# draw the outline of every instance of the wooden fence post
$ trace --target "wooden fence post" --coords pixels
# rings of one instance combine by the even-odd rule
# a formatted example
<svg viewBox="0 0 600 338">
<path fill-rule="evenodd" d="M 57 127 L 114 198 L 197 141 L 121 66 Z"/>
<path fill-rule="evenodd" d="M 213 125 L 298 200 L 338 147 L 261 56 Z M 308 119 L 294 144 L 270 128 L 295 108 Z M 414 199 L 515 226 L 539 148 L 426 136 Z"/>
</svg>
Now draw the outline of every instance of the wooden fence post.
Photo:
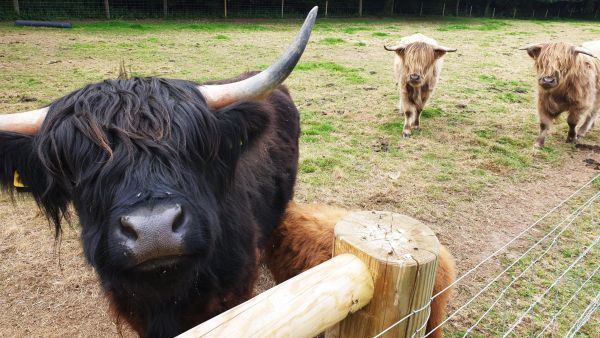
<svg viewBox="0 0 600 338">
<path fill-rule="evenodd" d="M 163 16 L 166 18 L 168 15 L 168 0 L 163 0 Z"/>
<path fill-rule="evenodd" d="M 423 2 L 421 2 L 420 10 L 420 14 L 418 15 L 422 16 L 423 12 Z"/>
<path fill-rule="evenodd" d="M 444 1 L 443 5 L 442 16 L 444 17 L 445 16 L 445 12 L 446 4 Z"/>
<path fill-rule="evenodd" d="M 359 0 L 359 16 L 362 17 L 363 9 L 363 1 L 361 0 Z"/>
<path fill-rule="evenodd" d="M 334 256 L 350 253 L 361 259 L 368 267 L 374 282 L 374 293 L 371 302 L 362 309 L 352 314 L 335 326 L 326 331 L 326 337 L 372 337 L 380 333 L 414 310 L 425 308 L 389 331 L 385 337 L 414 337 L 423 337 L 429 311 L 426 307 L 432 294 L 440 245 L 434 233 L 419 221 L 403 215 L 387 212 L 377 212 L 364 211 L 349 214 L 336 224 L 335 232 Z"/>
<path fill-rule="evenodd" d="M 325 16 L 328 16 L 328 1 L 326 1 L 325 4 Z"/>
<path fill-rule="evenodd" d="M 281 18 L 285 17 L 284 16 L 284 0 L 282 0 L 281 3 Z"/>
<path fill-rule="evenodd" d="M 546 19 L 548 16 L 548 11 L 550 10 L 546 9 L 545 16 Z"/>
<path fill-rule="evenodd" d="M 20 15 L 19 1 L 17 0 L 13 0 L 13 4 L 14 10 L 17 15 Z"/>
<path fill-rule="evenodd" d="M 517 8 L 514 8 L 513 13 L 513 19 L 515 19 L 516 18 Z"/>
<path fill-rule="evenodd" d="M 110 13 L 109 0 L 104 0 L 104 4 L 105 14 L 107 19 L 110 20 Z"/>
<path fill-rule="evenodd" d="M 227 18 L 228 13 L 227 6 L 227 0 L 224 0 L 224 18 Z"/>
<path fill-rule="evenodd" d="M 470 6 L 469 15 L 470 18 L 472 16 L 472 12 L 473 6 Z"/>
<path fill-rule="evenodd" d="M 492 18 L 495 18 L 495 8 L 496 10 L 495 6 L 493 9 Z"/>
</svg>

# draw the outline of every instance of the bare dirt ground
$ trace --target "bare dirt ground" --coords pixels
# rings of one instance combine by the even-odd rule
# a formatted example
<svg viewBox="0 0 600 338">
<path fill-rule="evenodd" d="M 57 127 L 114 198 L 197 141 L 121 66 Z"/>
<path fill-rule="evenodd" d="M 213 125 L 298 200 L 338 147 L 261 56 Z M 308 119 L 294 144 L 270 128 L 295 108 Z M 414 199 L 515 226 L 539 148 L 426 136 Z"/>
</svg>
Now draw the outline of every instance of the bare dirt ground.
<svg viewBox="0 0 600 338">
<path fill-rule="evenodd" d="M 579 42 L 593 39 L 600 32 L 593 23 L 474 20 L 321 20 L 298 69 L 287 82 L 302 113 L 301 161 L 297 194 L 298 201 L 329 203 L 351 208 L 389 210 L 409 215 L 428 223 L 455 255 L 460 273 L 468 270 L 600 171 L 600 131 L 594 130 L 578 148 L 563 144 L 567 129 L 563 118 L 547 139 L 547 148 L 538 152 L 531 148 L 537 132 L 532 61 L 515 47 L 532 42 L 557 39 Z M 263 69 L 292 38 L 299 22 L 263 22 L 258 23 L 141 23 L 87 24 L 71 31 L 14 28 L 0 23 L 0 112 L 9 112 L 38 107 L 89 82 L 115 76 L 122 58 L 134 75 L 152 75 L 201 81 L 232 76 L 249 69 Z M 76 218 L 72 226 L 65 226 L 60 243 L 54 240 L 53 231 L 31 200 L 19 195 L 15 206 L 5 193 L 0 196 L 0 310 L 0 336 L 116 336 L 118 332 L 109 315 L 93 270 L 84 263 Z M 422 129 L 409 140 L 401 139 L 402 120 L 394 109 L 397 99 L 391 75 L 392 56 L 381 48 L 383 43 L 419 31 L 460 50 L 447 56 L 441 82 L 422 122 Z M 496 271 L 497 266 L 486 267 L 477 273 L 483 277 Z M 453 307 L 468 297 L 458 292 Z M 263 275 L 260 289 L 270 281 Z"/>
</svg>

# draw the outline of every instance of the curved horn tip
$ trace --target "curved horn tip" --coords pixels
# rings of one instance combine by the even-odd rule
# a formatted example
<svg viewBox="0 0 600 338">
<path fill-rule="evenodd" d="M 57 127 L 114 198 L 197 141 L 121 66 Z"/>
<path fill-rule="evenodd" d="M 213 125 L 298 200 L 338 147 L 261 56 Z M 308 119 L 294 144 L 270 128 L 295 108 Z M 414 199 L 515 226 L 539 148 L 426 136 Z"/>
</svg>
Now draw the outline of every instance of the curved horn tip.
<svg viewBox="0 0 600 338">
<path fill-rule="evenodd" d="M 208 106 L 212 109 L 219 109 L 226 106 L 241 100 L 258 99 L 265 97 L 287 78 L 292 71 L 302 55 L 308 43 L 312 29 L 315 23 L 318 11 L 318 6 L 314 6 L 308 14 L 300 30 L 295 39 L 282 56 L 273 64 L 267 69 L 258 74 L 240 81 L 232 83 L 216 85 L 200 85 L 196 88 L 202 93 L 206 100 Z"/>
<path fill-rule="evenodd" d="M 594 58 L 598 58 L 593 52 L 586 48 L 581 46 L 579 46 L 574 49 L 575 53 L 578 53 L 586 55 Z"/>
</svg>

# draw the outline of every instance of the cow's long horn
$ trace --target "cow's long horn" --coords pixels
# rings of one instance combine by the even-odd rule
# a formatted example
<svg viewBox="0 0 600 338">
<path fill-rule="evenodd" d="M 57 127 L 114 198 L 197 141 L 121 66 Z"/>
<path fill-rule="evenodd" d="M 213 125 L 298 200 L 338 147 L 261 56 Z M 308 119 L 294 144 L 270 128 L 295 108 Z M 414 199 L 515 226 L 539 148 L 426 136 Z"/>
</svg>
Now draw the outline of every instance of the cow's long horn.
<svg viewBox="0 0 600 338">
<path fill-rule="evenodd" d="M 40 128 L 45 118 L 48 111 L 48 107 L 44 107 L 39 109 L 25 112 L 9 114 L 4 114 L 0 115 L 0 131 L 6 131 L 30 135 L 36 134 Z"/>
<path fill-rule="evenodd" d="M 540 47 L 545 44 L 543 43 L 535 43 L 531 44 L 518 48 L 520 50 L 528 50 L 529 48 L 536 47 Z"/>
<path fill-rule="evenodd" d="M 406 48 L 406 44 L 400 44 L 393 46 L 389 47 L 385 45 L 384 44 L 384 49 L 388 51 L 396 51 L 400 49 Z"/>
<path fill-rule="evenodd" d="M 286 52 L 279 60 L 264 71 L 247 79 L 233 83 L 217 85 L 202 85 L 197 87 L 205 98 L 209 107 L 213 109 L 218 109 L 226 106 L 241 100 L 248 100 L 264 98 L 286 79 L 292 71 L 299 60 L 307 44 L 317 16 L 318 8 L 316 5 L 308 15 L 300 31 L 295 40 L 289 47 Z"/>
<path fill-rule="evenodd" d="M 442 50 L 446 52 L 456 52 L 457 50 L 456 48 L 452 48 L 444 46 L 439 45 L 434 48 L 437 50 Z"/>
<path fill-rule="evenodd" d="M 594 58 L 598 58 L 597 56 L 593 54 L 590 50 L 584 47 L 580 46 L 576 47 L 575 47 L 574 51 L 575 53 L 579 53 L 587 55 Z"/>
</svg>

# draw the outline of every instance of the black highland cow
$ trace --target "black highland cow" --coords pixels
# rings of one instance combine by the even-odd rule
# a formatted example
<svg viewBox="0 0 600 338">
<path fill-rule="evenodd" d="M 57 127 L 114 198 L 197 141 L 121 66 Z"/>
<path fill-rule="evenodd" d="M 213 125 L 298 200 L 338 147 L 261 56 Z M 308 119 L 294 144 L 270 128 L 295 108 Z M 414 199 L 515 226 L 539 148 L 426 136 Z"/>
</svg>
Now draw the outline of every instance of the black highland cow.
<svg viewBox="0 0 600 338">
<path fill-rule="evenodd" d="M 0 115 L 0 185 L 12 193 L 14 173 L 18 172 L 41 208 L 60 232 L 61 220 L 68 215 L 67 204 L 73 203 L 82 225 L 82 240 L 87 260 L 96 269 L 116 316 L 130 324 L 141 336 L 156 337 L 173 336 L 249 298 L 253 289 L 260 251 L 282 219 L 286 206 L 293 196 L 298 160 L 299 114 L 286 88 L 280 85 L 298 61 L 306 45 L 316 14 L 316 7 L 309 15 L 296 41 L 278 62 L 262 73 L 250 73 L 230 80 L 201 85 L 186 81 L 155 78 L 136 78 L 128 80 L 109 80 L 87 86 L 59 99 L 46 108 L 18 114 Z"/>
</svg>

